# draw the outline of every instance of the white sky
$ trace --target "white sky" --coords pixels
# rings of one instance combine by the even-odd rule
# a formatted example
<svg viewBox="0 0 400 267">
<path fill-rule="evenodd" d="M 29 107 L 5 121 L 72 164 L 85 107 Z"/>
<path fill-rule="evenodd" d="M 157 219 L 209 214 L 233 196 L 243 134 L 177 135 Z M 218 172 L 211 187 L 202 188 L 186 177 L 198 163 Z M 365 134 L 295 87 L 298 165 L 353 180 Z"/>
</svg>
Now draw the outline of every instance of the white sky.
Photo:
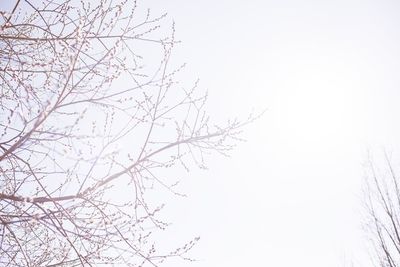
<svg viewBox="0 0 400 267">
<path fill-rule="evenodd" d="M 243 136 L 249 141 L 239 145 L 230 158 L 213 157 L 206 172 L 191 172 L 184 181 L 189 198 L 169 206 L 175 223 L 168 237 L 180 239 L 184 236 L 200 235 L 202 239 L 192 254 L 201 260 L 191 265 L 196 267 L 245 266 L 268 266 L 281 267 L 298 266 L 311 267 L 350 266 L 350 261 L 365 267 L 370 266 L 365 250 L 365 240 L 360 226 L 362 209 L 360 201 L 363 173 L 362 164 L 369 148 L 378 154 L 384 146 L 395 151 L 399 148 L 398 138 L 400 131 L 397 117 L 400 112 L 399 98 L 400 34 L 400 4 L 396 1 L 193 1 L 174 0 L 170 1 L 153 1 L 153 11 L 167 11 L 176 22 L 177 36 L 183 42 L 176 56 L 189 63 L 188 69 L 192 75 L 188 80 L 200 77 L 200 85 L 210 91 L 209 110 L 219 118 L 240 115 L 244 117 L 254 107 L 257 111 L 267 107 L 268 111 L 263 118 L 247 128 Z M 167 266 L 189 266 L 174 263 Z"/>
<path fill-rule="evenodd" d="M 346 266 L 352 260 L 364 267 L 369 267 L 367 254 L 363 252 L 365 242 L 360 226 L 361 216 L 360 193 L 363 171 L 361 164 L 366 158 L 366 150 L 370 148 L 379 152 L 382 146 L 398 151 L 400 130 L 397 117 L 400 112 L 399 98 L 400 36 L 400 3 L 396 1 L 363 1 L 345 0 L 330 1 L 292 0 L 268 1 L 153 0 L 139 2 L 140 6 L 149 5 L 156 14 L 166 11 L 175 20 L 178 39 L 183 41 L 175 55 L 175 61 L 187 62 L 188 84 L 199 77 L 201 87 L 209 91 L 209 111 L 219 119 L 237 116 L 245 118 L 250 111 L 268 108 L 267 113 L 260 120 L 246 128 L 243 135 L 248 141 L 239 145 L 230 158 L 213 156 L 209 162 L 210 171 L 192 171 L 183 181 L 183 190 L 190 196 L 185 199 L 172 199 L 166 213 L 174 223 L 162 242 L 168 243 L 173 239 L 183 241 L 200 234 L 201 240 L 191 254 L 200 260 L 191 265 L 185 262 L 174 262 L 164 266 L 220 267 L 225 266 L 321 267 Z"/>
</svg>

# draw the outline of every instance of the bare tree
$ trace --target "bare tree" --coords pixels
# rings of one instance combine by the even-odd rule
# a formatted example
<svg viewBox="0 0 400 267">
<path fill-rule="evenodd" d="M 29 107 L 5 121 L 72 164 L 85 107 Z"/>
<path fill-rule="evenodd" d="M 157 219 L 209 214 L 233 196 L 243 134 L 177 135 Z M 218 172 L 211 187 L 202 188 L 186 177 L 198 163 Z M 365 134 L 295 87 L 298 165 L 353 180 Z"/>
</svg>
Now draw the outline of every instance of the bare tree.
<svg viewBox="0 0 400 267">
<path fill-rule="evenodd" d="M 394 160 L 391 154 L 385 152 L 382 162 L 379 162 L 369 159 L 367 166 L 368 171 L 366 176 L 367 180 L 365 193 L 367 213 L 365 226 L 370 242 L 373 253 L 371 253 L 372 259 L 378 267 L 396 267 L 400 266 L 400 185 L 398 164 L 394 164 Z"/>
<path fill-rule="evenodd" d="M 148 11 L 141 11 L 134 1 L 92 1 L 46 0 L 42 1 L 16 0 L 11 10 L 0 14 L 0 241 L 0 266 L 96 266 L 100 264 L 131 266 L 157 266 L 171 257 L 187 258 L 185 253 L 196 243 L 197 238 L 172 251 L 162 251 L 157 245 L 156 231 L 165 229 L 168 225 L 157 217 L 164 203 L 154 197 L 162 188 L 175 194 L 181 194 L 174 188 L 179 180 L 174 178 L 177 168 L 187 169 L 194 165 L 205 168 L 204 157 L 211 152 L 225 153 L 231 149 L 243 124 L 235 120 L 227 122 L 225 126 L 213 125 L 205 111 L 206 94 L 197 92 L 197 82 L 188 89 L 176 82 L 185 65 L 176 65 L 170 57 L 175 46 L 174 27 L 161 27 L 166 15 L 154 16 Z"/>
</svg>

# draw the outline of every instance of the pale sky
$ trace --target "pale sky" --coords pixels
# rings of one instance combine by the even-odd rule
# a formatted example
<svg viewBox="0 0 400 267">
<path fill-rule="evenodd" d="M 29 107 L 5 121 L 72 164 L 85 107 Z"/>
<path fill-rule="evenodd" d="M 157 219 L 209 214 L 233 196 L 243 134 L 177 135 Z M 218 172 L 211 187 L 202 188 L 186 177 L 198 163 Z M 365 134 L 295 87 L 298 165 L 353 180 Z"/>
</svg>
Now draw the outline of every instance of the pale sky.
<svg viewBox="0 0 400 267">
<path fill-rule="evenodd" d="M 398 1 L 367 1 L 343 0 L 331 1 L 291 0 L 269 1 L 151 0 L 138 2 L 140 6 L 149 6 L 156 15 L 168 11 L 168 21 L 175 21 L 177 38 L 182 41 L 174 54 L 175 61 L 188 62 L 184 82 L 189 85 L 200 77 L 200 87 L 209 91 L 208 111 L 217 121 L 232 117 L 246 118 L 250 111 L 268 110 L 262 118 L 245 128 L 242 136 L 247 142 L 239 143 L 230 158 L 214 155 L 208 159 L 208 171 L 192 170 L 182 181 L 181 190 L 189 196 L 183 199 L 170 197 L 164 214 L 173 224 L 160 241 L 168 247 L 173 243 L 181 244 L 198 235 L 202 238 L 190 255 L 199 260 L 192 263 L 179 261 L 167 263 L 166 267 L 191 266 L 195 267 L 250 266 L 291 267 L 348 267 L 353 260 L 356 266 L 371 267 L 365 248 L 366 240 L 361 228 L 362 217 L 361 192 L 363 181 L 362 163 L 366 160 L 368 148 L 378 155 L 383 147 L 400 153 L 398 117 L 400 93 L 400 21 Z"/>
<path fill-rule="evenodd" d="M 383 148 L 399 151 L 399 130 L 397 117 L 400 112 L 399 98 L 400 34 L 400 3 L 392 1 L 175 1 L 150 1 L 154 12 L 167 11 L 175 21 L 178 39 L 183 41 L 176 56 L 188 63 L 188 81 L 200 78 L 200 86 L 209 90 L 209 110 L 219 118 L 234 116 L 245 117 L 252 108 L 256 110 L 268 109 L 264 117 L 247 128 L 243 135 L 248 141 L 240 144 L 229 159 L 216 156 L 209 162 L 210 171 L 193 171 L 184 182 L 189 198 L 169 205 L 174 224 L 168 237 L 181 239 L 185 236 L 200 235 L 201 241 L 191 254 L 200 260 L 191 265 L 196 267 L 253 266 L 291 267 L 295 266 L 314 267 L 349 266 L 352 261 L 358 266 L 371 267 L 365 248 L 366 239 L 361 229 L 362 214 L 361 193 L 363 174 L 362 162 L 366 161 L 368 148 L 378 155 Z M 167 266 L 191 266 L 174 262 Z"/>
</svg>

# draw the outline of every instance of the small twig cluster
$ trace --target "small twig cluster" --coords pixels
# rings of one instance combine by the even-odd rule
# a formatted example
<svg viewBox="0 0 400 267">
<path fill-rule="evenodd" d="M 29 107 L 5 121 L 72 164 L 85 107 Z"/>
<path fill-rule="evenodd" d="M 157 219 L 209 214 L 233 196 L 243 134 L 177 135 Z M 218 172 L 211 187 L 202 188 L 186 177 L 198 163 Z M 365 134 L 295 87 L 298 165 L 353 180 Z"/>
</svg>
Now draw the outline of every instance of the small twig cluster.
<svg viewBox="0 0 400 267">
<path fill-rule="evenodd" d="M 399 171 L 391 155 L 385 151 L 384 155 L 384 159 L 382 163 L 375 162 L 371 159 L 369 159 L 367 167 L 368 172 L 367 176 L 366 191 L 365 190 L 366 201 L 365 201 L 367 213 L 365 224 L 365 228 L 368 235 L 373 253 L 371 253 L 372 259 L 377 266 L 386 267 L 395 267 L 400 266 L 400 181 L 398 175 Z"/>
</svg>

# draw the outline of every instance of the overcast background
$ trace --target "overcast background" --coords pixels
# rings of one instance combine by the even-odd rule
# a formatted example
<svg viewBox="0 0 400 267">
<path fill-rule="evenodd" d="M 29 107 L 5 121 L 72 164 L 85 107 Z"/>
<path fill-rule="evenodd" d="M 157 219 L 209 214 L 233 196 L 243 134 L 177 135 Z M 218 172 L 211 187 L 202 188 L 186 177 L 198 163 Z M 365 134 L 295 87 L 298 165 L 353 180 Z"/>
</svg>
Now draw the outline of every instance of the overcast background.
<svg viewBox="0 0 400 267">
<path fill-rule="evenodd" d="M 396 1 L 254 1 L 199 1 L 175 0 L 145 2 L 156 12 L 167 11 L 176 24 L 177 36 L 182 42 L 175 56 L 188 63 L 188 80 L 200 77 L 200 86 L 209 91 L 209 112 L 219 118 L 234 116 L 244 117 L 252 110 L 269 109 L 264 116 L 246 129 L 243 135 L 248 141 L 240 144 L 229 159 L 215 156 L 209 162 L 210 171 L 193 171 L 183 182 L 189 198 L 172 203 L 167 207 L 173 216 L 169 239 L 201 235 L 201 241 L 191 254 L 200 260 L 192 265 L 196 267 L 245 266 L 265 266 L 282 267 L 297 266 L 312 267 L 349 266 L 352 261 L 358 266 L 371 266 L 365 247 L 366 241 L 361 228 L 362 213 L 361 192 L 363 181 L 363 163 L 367 158 L 367 149 L 379 158 L 384 147 L 396 153 L 399 143 L 398 113 L 400 114 L 399 96 L 400 36 L 400 3 Z M 173 262 L 170 266 L 188 266 Z"/>
<path fill-rule="evenodd" d="M 342 0 L 330 1 L 292 0 L 268 1 L 152 0 L 139 2 L 139 6 L 150 6 L 155 14 L 166 12 L 176 24 L 177 38 L 182 41 L 175 53 L 175 61 L 188 62 L 184 83 L 190 84 L 200 77 L 200 86 L 209 92 L 208 111 L 219 120 L 236 116 L 244 118 L 252 111 L 268 110 L 263 117 L 246 128 L 242 136 L 249 141 L 238 145 L 229 158 L 214 155 L 208 160 L 209 171 L 194 170 L 184 178 L 181 190 L 189 195 L 186 199 L 171 198 L 164 214 L 173 224 L 160 242 L 167 244 L 184 241 L 196 236 L 202 236 L 191 255 L 199 260 L 190 265 L 183 261 L 172 262 L 165 266 L 219 267 L 258 266 L 285 267 L 293 266 L 316 267 L 350 266 L 351 262 L 364 267 L 372 266 L 365 250 L 366 240 L 361 229 L 362 215 L 361 191 L 363 183 L 363 162 L 367 159 L 367 149 L 379 157 L 383 147 L 394 152 L 399 151 L 400 78 L 398 74 L 400 65 L 400 3 L 396 1 L 366 1 Z"/>
</svg>

